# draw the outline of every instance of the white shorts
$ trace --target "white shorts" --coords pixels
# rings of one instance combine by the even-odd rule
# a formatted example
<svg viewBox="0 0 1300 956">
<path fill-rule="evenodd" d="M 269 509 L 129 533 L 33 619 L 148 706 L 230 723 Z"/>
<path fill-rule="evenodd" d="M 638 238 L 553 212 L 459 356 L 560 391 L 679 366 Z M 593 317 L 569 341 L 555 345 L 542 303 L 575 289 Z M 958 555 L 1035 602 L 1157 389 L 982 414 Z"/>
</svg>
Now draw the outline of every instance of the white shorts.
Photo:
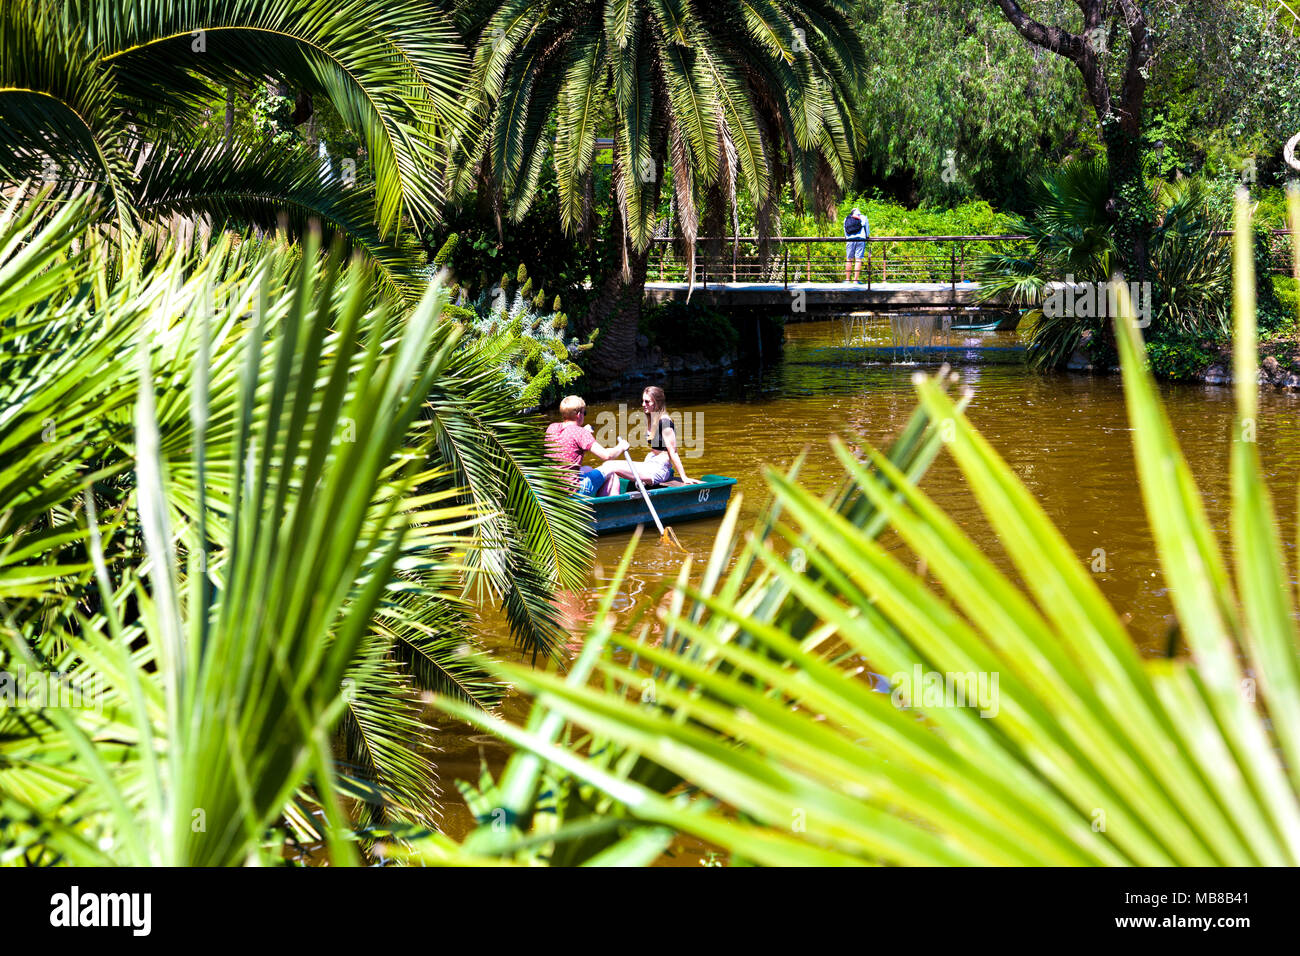
<svg viewBox="0 0 1300 956">
<path fill-rule="evenodd" d="M 646 456 L 644 463 L 637 470 L 643 482 L 657 484 L 661 484 L 669 480 L 672 475 L 672 461 L 666 453 L 652 453 Z"/>
</svg>

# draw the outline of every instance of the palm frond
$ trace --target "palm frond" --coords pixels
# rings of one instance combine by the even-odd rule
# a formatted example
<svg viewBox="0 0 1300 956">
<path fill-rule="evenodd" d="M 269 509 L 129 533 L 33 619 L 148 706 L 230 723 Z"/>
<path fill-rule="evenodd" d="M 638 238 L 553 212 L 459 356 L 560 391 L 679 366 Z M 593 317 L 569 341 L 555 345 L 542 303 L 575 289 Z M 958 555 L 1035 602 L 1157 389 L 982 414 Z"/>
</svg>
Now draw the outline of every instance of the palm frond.
<svg viewBox="0 0 1300 956">
<path fill-rule="evenodd" d="M 114 77 L 100 69 L 98 58 L 87 42 L 83 30 L 64 26 L 50 16 L 49 5 L 39 0 L 15 0 L 0 7 L 0 182 L 17 183 L 27 179 L 41 179 L 65 197 L 105 186 L 117 226 L 128 236 L 134 227 L 135 214 L 125 185 L 131 174 L 124 154 L 131 138 L 118 113 Z"/>
<path fill-rule="evenodd" d="M 364 136 L 375 170 L 380 235 L 392 233 L 403 215 L 422 223 L 433 218 L 441 191 L 435 143 L 453 123 L 463 120 L 462 77 L 468 72 L 468 60 L 438 7 L 424 0 L 275 3 L 252 0 L 232 4 L 200 0 L 188 3 L 159 5 L 148 0 L 131 0 L 126 4 L 104 0 L 72 0 L 67 17 L 86 27 L 86 41 L 113 73 L 122 96 L 150 110 L 186 112 L 215 85 L 220 87 L 244 77 L 265 75 L 269 65 L 300 88 L 327 95 L 346 123 Z"/>
<path fill-rule="evenodd" d="M 219 143 L 195 141 L 153 150 L 136 193 L 135 204 L 143 215 L 157 222 L 173 216 L 204 223 L 208 228 L 245 230 L 250 227 L 268 232 L 284 227 L 287 238 L 301 238 L 317 227 L 326 243 L 340 242 L 346 252 L 359 251 L 375 267 L 382 286 L 400 302 L 416 303 L 425 288 L 423 251 L 412 237 L 385 239 L 375 224 L 375 194 L 372 188 L 347 184 L 337 177 L 327 177 L 320 164 L 274 147 L 225 146 Z"/>
</svg>

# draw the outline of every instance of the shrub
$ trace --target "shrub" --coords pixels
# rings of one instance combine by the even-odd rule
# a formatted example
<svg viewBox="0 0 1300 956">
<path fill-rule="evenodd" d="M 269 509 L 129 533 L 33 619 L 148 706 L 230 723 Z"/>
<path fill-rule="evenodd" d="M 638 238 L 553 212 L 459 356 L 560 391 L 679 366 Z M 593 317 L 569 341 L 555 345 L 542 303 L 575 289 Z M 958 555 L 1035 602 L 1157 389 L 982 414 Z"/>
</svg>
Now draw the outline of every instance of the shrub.
<svg viewBox="0 0 1300 956">
<path fill-rule="evenodd" d="M 1016 231 L 1030 236 L 1029 250 L 1003 251 L 985 257 L 977 264 L 982 298 L 1008 296 L 1013 303 L 1027 307 L 1029 362 L 1044 368 L 1063 366 L 1082 343 L 1088 341 L 1094 360 L 1110 364 L 1109 319 L 1094 308 L 1088 316 L 1075 315 L 1073 309 L 1050 309 L 1049 284 L 1073 277 L 1075 282 L 1096 283 L 1108 281 L 1119 260 L 1111 219 L 1107 211 L 1109 192 L 1104 161 L 1069 163 L 1043 181 L 1035 193 L 1035 213 L 1015 222 Z M 1229 246 L 1213 233 L 1222 223 L 1209 186 L 1201 179 L 1188 179 L 1160 188 L 1150 204 L 1155 224 L 1148 242 L 1153 340 L 1193 342 L 1222 334 L 1227 328 L 1227 293 L 1232 278 Z M 1259 293 L 1261 322 L 1269 321 L 1269 298 Z M 1183 368 L 1181 357 L 1172 367 Z M 1162 355 L 1158 361 L 1175 358 L 1171 355 Z"/>
<path fill-rule="evenodd" d="M 1166 341 L 1152 341 L 1147 344 L 1148 361 L 1152 372 L 1159 378 L 1174 380 L 1195 380 L 1213 360 L 1213 356 L 1196 341 L 1174 339 Z"/>
<path fill-rule="evenodd" d="M 1273 277 L 1273 284 L 1274 291 L 1284 317 L 1293 323 L 1300 323 L 1300 285 L 1293 277 Z"/>
<path fill-rule="evenodd" d="M 456 233 L 452 233 L 447 238 L 439 250 L 434 256 L 432 261 L 436 269 L 440 269 L 447 265 L 454 255 L 460 241 L 460 236 Z"/>
<path fill-rule="evenodd" d="M 462 292 L 458 301 L 443 311 L 466 325 L 465 347 L 492 353 L 494 363 L 499 367 L 518 407 L 525 410 L 541 407 L 558 398 L 560 389 L 576 380 L 583 373 L 576 363 L 577 356 L 591 347 L 591 343 L 582 343 L 575 337 L 566 338 L 567 316 L 561 311 L 546 312 L 536 303 L 545 301 L 544 289 L 534 295 L 525 267 L 521 264 L 512 279 L 509 274 L 504 275 L 501 283 L 484 289 L 474 298 Z M 555 306 L 559 306 L 561 297 L 555 296 Z"/>
</svg>

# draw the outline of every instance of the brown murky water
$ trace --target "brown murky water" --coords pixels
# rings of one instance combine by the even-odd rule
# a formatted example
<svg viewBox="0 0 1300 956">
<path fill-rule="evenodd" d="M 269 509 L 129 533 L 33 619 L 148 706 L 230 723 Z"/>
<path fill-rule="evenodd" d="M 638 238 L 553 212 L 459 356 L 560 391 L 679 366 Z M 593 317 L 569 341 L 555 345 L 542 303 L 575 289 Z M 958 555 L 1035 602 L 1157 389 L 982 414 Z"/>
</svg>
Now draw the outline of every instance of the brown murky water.
<svg viewBox="0 0 1300 956">
<path fill-rule="evenodd" d="M 1119 376 L 1064 373 L 1038 376 L 1022 366 L 976 362 L 955 346 L 949 359 L 964 385 L 975 391 L 968 415 L 1036 496 L 1083 561 L 1090 564 L 1096 548 L 1105 549 L 1107 571 L 1098 575 L 1103 591 L 1121 614 L 1129 616 L 1129 631 L 1145 655 L 1163 654 L 1172 621 L 1171 607 L 1144 514 Z M 878 447 L 886 447 L 906 421 L 915 404 L 911 378 L 918 366 L 873 360 L 859 347 L 845 347 L 845 325 L 833 320 L 790 326 L 783 360 L 763 373 L 665 383 L 670 410 L 692 419 L 694 447 L 685 462 L 689 474 L 715 473 L 735 476 L 744 499 L 742 528 L 757 516 L 766 497 L 765 469 L 786 467 L 802 450 L 807 453 L 800 480 L 820 490 L 838 484 L 843 474 L 826 440 L 834 432 L 855 434 Z M 1162 391 L 1170 419 L 1205 498 L 1209 519 L 1227 547 L 1229 514 L 1228 452 L 1233 410 L 1231 389 L 1205 385 L 1166 385 Z M 1258 440 L 1281 520 L 1281 533 L 1290 559 L 1296 540 L 1296 486 L 1300 471 L 1300 396 L 1270 389 L 1261 394 Z M 1009 572 L 1011 568 L 952 460 L 941 453 L 922 485 Z M 661 547 L 653 534 L 641 541 L 631 573 L 623 583 L 614 607 L 622 612 L 652 594 L 679 570 L 681 555 Z M 597 539 L 595 571 L 585 591 L 564 597 L 564 607 L 579 636 L 630 538 L 624 534 Z M 448 727 L 438 742 L 445 749 L 444 786 L 461 774 L 476 776 L 480 753 L 496 768 L 508 751 L 491 739 Z M 676 525 L 683 546 L 701 557 L 711 548 L 717 520 Z M 951 342 L 1005 346 L 1017 344 L 1015 333 L 953 334 Z M 471 823 L 467 811 L 449 802 L 447 825 L 454 832 Z M 596 422 L 602 413 L 620 414 L 617 402 L 592 402 L 587 421 Z M 505 709 L 512 720 L 526 712 L 526 702 L 513 698 Z M 869 341 L 888 343 L 888 325 L 871 327 Z M 506 652 L 510 639 L 498 630 L 488 638 Z M 685 846 L 680 861 L 698 863 L 700 855 Z M 637 391 L 622 399 L 633 411 L 640 405 Z"/>
</svg>

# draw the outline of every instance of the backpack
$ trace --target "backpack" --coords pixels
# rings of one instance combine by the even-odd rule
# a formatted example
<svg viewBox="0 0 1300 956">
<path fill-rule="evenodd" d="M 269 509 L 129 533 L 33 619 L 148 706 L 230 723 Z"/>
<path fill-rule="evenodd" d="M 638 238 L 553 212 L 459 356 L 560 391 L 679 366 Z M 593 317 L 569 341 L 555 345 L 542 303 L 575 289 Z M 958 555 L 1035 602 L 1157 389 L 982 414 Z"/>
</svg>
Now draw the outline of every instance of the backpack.
<svg viewBox="0 0 1300 956">
<path fill-rule="evenodd" d="M 866 234 L 866 219 L 856 219 L 851 214 L 844 219 L 844 233 L 847 238 L 863 238 Z M 856 222 L 855 226 L 851 227 L 850 224 Z"/>
</svg>

